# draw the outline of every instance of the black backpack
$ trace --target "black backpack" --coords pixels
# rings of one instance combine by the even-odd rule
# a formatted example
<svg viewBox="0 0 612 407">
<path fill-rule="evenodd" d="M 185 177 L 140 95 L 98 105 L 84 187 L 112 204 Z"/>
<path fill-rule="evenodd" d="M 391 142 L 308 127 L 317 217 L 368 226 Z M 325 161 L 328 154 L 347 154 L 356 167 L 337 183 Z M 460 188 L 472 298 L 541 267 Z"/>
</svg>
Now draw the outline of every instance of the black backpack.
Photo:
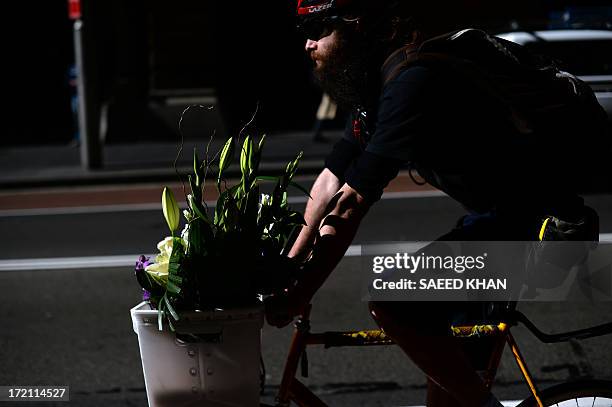
<svg viewBox="0 0 612 407">
<path fill-rule="evenodd" d="M 585 83 L 569 73 L 561 71 L 551 59 L 530 53 L 523 46 L 489 35 L 482 30 L 466 29 L 427 40 L 418 47 L 407 46 L 398 50 L 388 58 L 383 66 L 382 77 L 383 85 L 392 80 L 403 70 L 414 65 L 423 65 L 455 75 L 459 75 L 495 101 L 502 117 L 512 123 L 518 132 L 528 138 L 532 135 L 545 150 L 557 156 L 559 165 L 571 165 L 575 167 L 577 177 L 582 177 L 583 183 L 607 170 L 602 166 L 607 160 L 612 149 L 610 131 L 606 113 L 599 104 L 591 88 Z"/>
</svg>

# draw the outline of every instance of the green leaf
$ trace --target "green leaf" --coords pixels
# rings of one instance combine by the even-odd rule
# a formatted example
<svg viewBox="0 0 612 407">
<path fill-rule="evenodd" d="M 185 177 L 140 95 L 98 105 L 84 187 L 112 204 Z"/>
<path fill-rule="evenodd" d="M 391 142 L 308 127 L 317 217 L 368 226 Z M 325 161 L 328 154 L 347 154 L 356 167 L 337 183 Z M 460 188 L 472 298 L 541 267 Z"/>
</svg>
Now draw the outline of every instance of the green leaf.
<svg viewBox="0 0 612 407">
<path fill-rule="evenodd" d="M 307 225 L 307 224 L 303 216 L 300 212 L 291 212 L 287 217 L 288 224 L 291 225 Z"/>
<path fill-rule="evenodd" d="M 286 168 L 286 175 L 288 176 L 289 180 L 294 176 L 297 169 L 298 164 L 303 155 L 303 152 L 300 152 L 297 156 L 293 161 L 289 162 Z"/>
<path fill-rule="evenodd" d="M 161 331 L 163 330 L 163 317 L 164 315 L 163 310 L 165 302 L 163 300 L 159 302 L 158 309 L 158 330 Z"/>
<path fill-rule="evenodd" d="M 197 181 L 198 180 L 194 181 L 194 178 L 190 175 L 188 175 L 188 180 L 191 190 L 192 194 L 195 198 L 197 200 L 201 200 L 201 188 L 198 186 Z"/>
<path fill-rule="evenodd" d="M 173 318 L 177 321 L 179 320 L 179 316 L 177 312 L 175 310 L 167 296 L 166 294 L 163 298 L 165 302 L 167 308 Z"/>
<path fill-rule="evenodd" d="M 232 198 L 238 188 L 240 188 L 240 184 L 234 186 L 220 194 L 217 203 L 215 210 L 214 223 L 217 226 L 223 226 L 225 229 L 227 225 L 226 222 L 226 207 L 230 206 L 236 206 Z"/>
<path fill-rule="evenodd" d="M 180 212 L 179 207 L 176 201 L 172 192 L 169 188 L 165 187 L 162 193 L 162 207 L 164 216 L 167 223 L 172 234 L 177 230 L 179 226 Z"/>
<path fill-rule="evenodd" d="M 181 284 L 183 280 L 183 278 L 177 275 L 172 275 L 171 273 L 168 277 L 168 280 L 171 281 L 176 284 Z"/>
<path fill-rule="evenodd" d="M 166 282 L 166 287 L 167 291 L 177 295 L 181 293 L 181 288 L 177 285 L 178 281 L 182 282 L 182 278 L 178 276 L 181 266 L 182 261 L 184 256 L 182 239 L 176 236 L 173 240 L 173 247 L 172 252 L 170 256 L 168 267 L 168 278 Z"/>
<path fill-rule="evenodd" d="M 169 273 L 177 274 L 180 267 L 180 259 L 175 258 L 171 258 L 171 259 L 169 262 L 168 267 Z"/>
<path fill-rule="evenodd" d="M 195 176 L 195 183 L 198 188 L 201 186 L 201 181 L 199 172 L 200 170 L 200 165 L 198 157 L 196 148 L 194 148 L 193 153 L 193 169 Z"/>
<path fill-rule="evenodd" d="M 265 143 L 265 141 L 266 135 L 264 134 L 260 139 L 258 144 L 254 150 L 252 160 L 252 169 L 251 173 L 257 173 L 259 169 L 260 164 L 263 151 L 263 147 Z"/>
<path fill-rule="evenodd" d="M 258 176 L 257 175 L 256 180 L 261 181 L 277 182 L 279 179 L 279 177 L 275 176 Z"/>
<path fill-rule="evenodd" d="M 305 188 L 293 181 L 290 181 L 289 184 L 290 185 L 304 193 L 307 196 L 311 199 L 312 199 L 312 197 L 309 192 L 309 191 L 305 189 Z"/>
<path fill-rule="evenodd" d="M 285 189 L 284 185 L 286 176 L 284 175 L 280 177 L 279 177 L 277 181 L 271 196 L 271 203 L 273 207 L 279 207 L 282 198 L 282 194 Z"/>
<path fill-rule="evenodd" d="M 176 285 L 176 284 L 169 280 L 168 279 L 166 287 L 167 291 L 173 294 L 178 295 L 181 293 L 181 288 Z"/>
<path fill-rule="evenodd" d="M 288 203 L 288 195 L 286 191 L 284 191 L 282 195 L 281 208 L 286 208 Z"/>
<path fill-rule="evenodd" d="M 265 143 L 266 135 L 264 134 L 261 138 L 258 144 L 258 152 L 262 153 L 261 152 Z"/>
<path fill-rule="evenodd" d="M 220 154 L 219 169 L 217 181 L 218 187 L 220 187 L 221 180 L 223 176 L 223 172 L 225 171 L 230 164 L 233 157 L 234 151 L 234 141 L 232 136 L 226 142 Z"/>
<path fill-rule="evenodd" d="M 190 207 L 196 215 L 197 216 L 205 222 L 210 225 L 211 224 L 210 220 L 198 203 L 192 195 L 188 195 L 188 202 Z"/>
<path fill-rule="evenodd" d="M 251 136 L 247 136 L 244 141 L 241 152 L 240 161 L 240 166 L 242 174 L 244 180 L 247 180 L 252 170 L 253 148 L 253 144 Z"/>
</svg>

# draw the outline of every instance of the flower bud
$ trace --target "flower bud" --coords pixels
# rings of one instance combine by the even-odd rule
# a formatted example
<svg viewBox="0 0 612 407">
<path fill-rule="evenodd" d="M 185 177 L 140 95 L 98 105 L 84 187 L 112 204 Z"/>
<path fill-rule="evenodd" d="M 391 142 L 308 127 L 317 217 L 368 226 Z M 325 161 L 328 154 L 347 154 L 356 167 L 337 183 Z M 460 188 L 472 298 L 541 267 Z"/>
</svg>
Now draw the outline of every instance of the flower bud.
<svg viewBox="0 0 612 407">
<path fill-rule="evenodd" d="M 169 188 L 165 187 L 162 194 L 162 207 L 164 216 L 171 232 L 174 233 L 178 229 L 179 223 L 179 207 L 176 201 L 172 192 Z"/>
</svg>

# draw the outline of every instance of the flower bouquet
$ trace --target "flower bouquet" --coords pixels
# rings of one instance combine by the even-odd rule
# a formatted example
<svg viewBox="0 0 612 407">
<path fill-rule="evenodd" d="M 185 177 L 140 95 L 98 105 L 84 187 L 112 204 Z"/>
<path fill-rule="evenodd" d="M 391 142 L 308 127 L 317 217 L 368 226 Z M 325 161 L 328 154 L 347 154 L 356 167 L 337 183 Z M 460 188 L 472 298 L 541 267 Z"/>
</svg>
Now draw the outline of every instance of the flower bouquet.
<svg viewBox="0 0 612 407">
<path fill-rule="evenodd" d="M 209 400 L 215 406 L 224 401 L 229 405 L 255 405 L 259 387 L 260 331 L 263 321 L 261 296 L 289 286 L 297 267 L 286 256 L 293 233 L 305 223 L 303 216 L 288 206 L 287 189 L 292 185 L 307 194 L 305 190 L 293 181 L 302 153 L 288 163 L 284 171 L 278 176 L 262 176 L 259 171 L 265 136 L 256 143 L 249 135 L 242 140 L 228 139 L 216 158 L 200 160 L 195 150 L 193 156 L 193 172 L 188 176 L 189 192 L 184 185 L 186 208 L 182 213 L 184 226 L 180 235 L 181 212 L 172 191 L 165 187 L 162 193 L 162 210 L 171 235 L 158 243 L 159 254 L 153 259 L 141 256 L 136 265 L 136 277 L 143 290 L 143 303 L 131 310 L 135 330 L 138 334 L 149 405 L 189 405 L 192 401 L 202 406 L 202 400 Z M 241 178 L 235 185 L 229 186 L 224 174 L 237 154 L 239 158 Z M 214 208 L 209 208 L 203 199 L 205 187 L 213 184 L 219 195 Z M 206 182 L 214 162 L 218 165 L 214 180 Z M 261 194 L 261 183 L 270 183 L 270 194 Z M 239 154 L 234 153 L 239 144 Z"/>
</svg>

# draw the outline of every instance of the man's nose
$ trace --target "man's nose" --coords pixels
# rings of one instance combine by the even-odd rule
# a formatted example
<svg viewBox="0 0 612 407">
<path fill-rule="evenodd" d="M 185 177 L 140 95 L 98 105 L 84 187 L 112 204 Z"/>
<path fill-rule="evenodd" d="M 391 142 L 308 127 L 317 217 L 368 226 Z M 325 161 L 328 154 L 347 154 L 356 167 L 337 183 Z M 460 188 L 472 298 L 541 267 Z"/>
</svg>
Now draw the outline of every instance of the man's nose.
<svg viewBox="0 0 612 407">
<path fill-rule="evenodd" d="M 305 50 L 308 51 L 316 49 L 317 43 L 317 42 L 310 39 L 307 39 L 305 45 Z"/>
</svg>

